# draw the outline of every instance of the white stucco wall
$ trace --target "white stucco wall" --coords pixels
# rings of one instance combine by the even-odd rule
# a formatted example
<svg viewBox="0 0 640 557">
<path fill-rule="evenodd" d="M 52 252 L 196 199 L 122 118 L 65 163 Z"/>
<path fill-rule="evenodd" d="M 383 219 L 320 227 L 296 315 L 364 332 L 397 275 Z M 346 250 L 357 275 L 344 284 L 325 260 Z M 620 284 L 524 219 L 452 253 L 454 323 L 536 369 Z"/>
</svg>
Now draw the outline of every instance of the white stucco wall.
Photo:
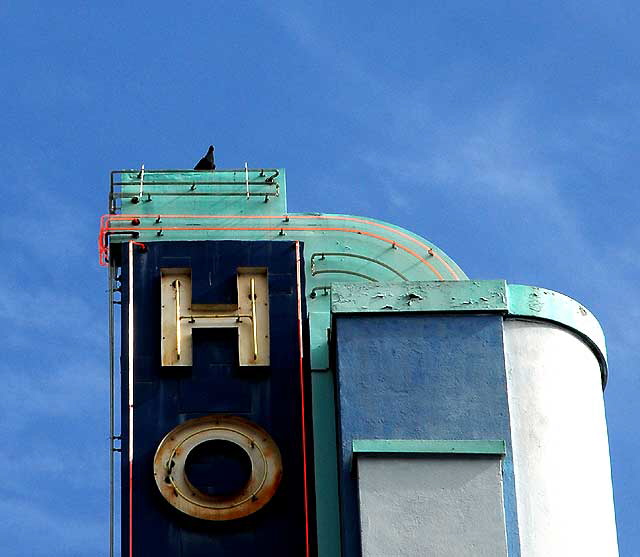
<svg viewBox="0 0 640 557">
<path fill-rule="evenodd" d="M 599 364 L 589 347 L 576 335 L 562 327 L 547 323 L 519 320 L 506 320 L 504 333 L 517 505 L 522 557 L 565 557 L 569 555 L 584 557 L 613 557 L 618 555 L 608 442 Z"/>
<path fill-rule="evenodd" d="M 413 456 L 403 457 L 358 456 L 358 477 L 362 546 L 362 557 L 506 557 L 506 540 L 502 490 L 501 461 L 499 457 L 439 457 L 431 455 L 419 457 Z"/>
</svg>

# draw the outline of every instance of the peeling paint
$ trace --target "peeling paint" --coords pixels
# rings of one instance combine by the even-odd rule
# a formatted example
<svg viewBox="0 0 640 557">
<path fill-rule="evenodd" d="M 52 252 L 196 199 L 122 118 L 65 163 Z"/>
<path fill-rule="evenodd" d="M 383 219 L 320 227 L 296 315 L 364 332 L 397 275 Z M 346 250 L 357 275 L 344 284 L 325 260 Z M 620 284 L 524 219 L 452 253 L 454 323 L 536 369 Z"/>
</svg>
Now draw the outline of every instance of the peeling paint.
<svg viewBox="0 0 640 557">
<path fill-rule="evenodd" d="M 602 368 L 603 384 L 606 383 L 607 368 L 606 363 L 606 349 L 603 332 L 595 317 L 583 306 L 565 295 L 537 287 L 521 285 L 509 285 L 503 280 L 474 281 L 430 281 L 363 283 L 333 283 L 331 291 L 331 310 L 332 314 L 391 311 L 402 312 L 499 312 L 505 315 L 537 318 L 555 322 L 572 329 L 588 339 L 599 358 Z"/>
<path fill-rule="evenodd" d="M 534 290 L 529 296 L 529 309 L 537 313 L 541 311 L 543 307 L 543 302 L 538 299 L 538 293 Z"/>
<path fill-rule="evenodd" d="M 370 284 L 358 283 L 348 283 L 334 284 L 332 295 L 332 308 L 333 312 L 349 311 L 349 306 L 360 311 L 381 311 L 383 305 L 393 307 L 398 311 L 433 311 L 472 310 L 477 308 L 506 311 L 506 282 L 499 281 L 424 281 Z M 463 296 L 451 296 L 451 292 L 463 292 Z"/>
</svg>

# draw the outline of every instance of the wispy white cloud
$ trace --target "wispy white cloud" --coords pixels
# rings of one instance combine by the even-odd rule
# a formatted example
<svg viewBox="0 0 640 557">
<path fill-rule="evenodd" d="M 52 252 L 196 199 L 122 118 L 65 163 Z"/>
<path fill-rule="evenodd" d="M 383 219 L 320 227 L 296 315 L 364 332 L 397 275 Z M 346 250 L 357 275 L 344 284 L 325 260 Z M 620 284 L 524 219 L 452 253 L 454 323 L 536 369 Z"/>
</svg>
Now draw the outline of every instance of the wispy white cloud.
<svg viewBox="0 0 640 557">
<path fill-rule="evenodd" d="M 590 298 L 606 300 L 611 304 L 622 304 L 638 291 L 639 266 L 636 247 L 640 236 L 640 224 L 620 237 L 610 237 L 607 230 L 608 222 L 592 222 L 576 191 L 567 186 L 574 178 L 566 172 L 565 163 L 538 154 L 533 147 L 546 144 L 544 130 L 532 130 L 529 123 L 535 115 L 519 102 L 486 109 L 471 122 L 449 125 L 438 123 L 441 141 L 424 146 L 408 144 L 392 153 L 370 151 L 360 154 L 360 160 L 371 168 L 383 167 L 397 169 L 394 185 L 379 184 L 391 203 L 411 212 L 421 203 L 412 203 L 407 192 L 429 191 L 434 188 L 451 192 L 451 198 L 473 195 L 498 201 L 509 211 L 527 220 L 536 215 L 534 227 L 530 229 L 531 240 L 536 244 L 527 247 L 541 259 L 562 252 L 564 261 L 556 269 L 561 282 L 576 288 L 581 281 L 583 291 L 589 291 Z M 629 324 L 635 322 L 628 313 L 632 309 L 611 305 L 609 310 L 603 306 L 610 334 L 630 348 L 639 340 L 639 328 Z M 584 136 L 573 138 L 577 148 L 590 152 Z M 598 230 L 596 245 L 593 230 Z"/>
<path fill-rule="evenodd" d="M 0 223 L 0 254 L 2 258 L 3 293 L 0 297 L 0 317 L 3 323 L 3 346 L 5 357 L 0 367 L 3 389 L 0 398 L 0 436 L 3 441 L 7 477 L 12 479 L 1 487 L 0 538 L 14 541 L 8 546 L 21 549 L 16 554 L 2 544 L 2 555 L 99 555 L 107 553 L 106 513 L 108 452 L 108 381 L 106 339 L 106 282 L 96 264 L 97 223 L 87 208 L 84 192 L 71 194 L 82 179 L 70 169 L 64 180 L 55 179 L 56 169 L 49 168 L 56 145 L 47 145 L 37 136 L 29 147 L 10 142 L 1 158 L 7 187 L 4 193 L 5 210 Z M 62 89 L 52 92 L 56 100 L 82 103 L 83 94 Z M 68 86 L 82 90 L 82 83 L 71 81 Z"/>
<path fill-rule="evenodd" d="M 538 119 L 539 99 L 532 83 L 514 82 L 499 97 L 488 98 L 480 105 L 470 105 L 461 110 L 445 112 L 433 101 L 431 92 L 446 87 L 446 78 L 431 84 L 427 72 L 420 81 L 405 75 L 391 75 L 391 79 L 381 79 L 378 67 L 367 66 L 352 50 L 343 54 L 331 29 L 319 28 L 313 6 L 272 7 L 284 29 L 320 64 L 328 79 L 337 82 L 348 76 L 344 86 L 354 91 L 365 90 L 369 118 L 375 112 L 380 141 L 356 144 L 344 156 L 362 164 L 372 178 L 371 195 L 380 195 L 392 206 L 408 214 L 421 214 L 429 204 L 429 192 L 438 189 L 440 203 L 449 194 L 449 202 L 469 196 L 479 196 L 490 205 L 499 204 L 515 219 L 531 223 L 529 250 L 533 262 L 554 260 L 555 284 L 572 296 L 582 293 L 600 305 L 600 316 L 607 324 L 607 334 L 630 350 L 639 337 L 637 326 L 629 326 L 630 315 L 619 310 L 637 291 L 638 264 L 635 255 L 640 226 L 623 237 L 607 237 L 607 221 L 593 222 L 576 184 L 583 180 L 596 180 L 595 170 L 606 170 L 634 140 L 631 132 L 640 122 L 640 107 L 636 100 L 637 84 L 622 80 L 593 93 L 603 102 L 584 106 L 551 122 Z M 336 103 L 334 110 L 344 117 L 358 119 L 358 107 Z M 579 16 L 593 23 L 602 6 L 591 2 L 590 13 Z M 454 64 L 450 71 L 451 81 L 458 82 L 460 68 Z"/>
<path fill-rule="evenodd" d="M 272 12 L 278 24 L 283 27 L 308 54 L 317 60 L 331 65 L 332 71 L 353 79 L 376 90 L 381 87 L 381 82 L 368 72 L 353 53 L 339 46 L 336 41 L 332 39 L 331 30 L 319 28 L 313 14 L 314 7 L 313 3 L 284 5 L 277 2 L 271 2 L 267 9 Z"/>
<path fill-rule="evenodd" d="M 634 358 L 640 339 L 640 311 L 631 301 L 637 299 L 640 274 L 637 253 L 640 229 L 636 219 L 619 226 L 616 214 L 638 206 L 636 176 L 618 168 L 634 169 L 639 147 L 637 130 L 640 123 L 639 85 L 624 78 L 589 93 L 591 101 L 554 106 L 551 111 L 544 101 L 550 87 L 537 91 L 535 83 L 521 82 L 507 83 L 501 91 L 478 102 L 457 106 L 434 92 L 460 88 L 460 64 L 453 62 L 448 76 L 440 71 L 438 82 L 429 80 L 428 71 L 420 81 L 413 76 L 390 74 L 393 69 L 368 66 L 351 51 L 344 58 L 329 30 L 318 28 L 309 8 L 297 8 L 293 16 L 289 6 L 278 14 L 287 31 L 320 67 L 326 79 L 346 89 L 334 95 L 333 114 L 360 125 L 360 136 L 343 155 L 368 177 L 367 194 L 359 209 L 372 210 L 366 199 L 384 200 L 387 207 L 427 226 L 433 211 L 457 213 L 461 204 L 474 205 L 467 211 L 479 221 L 491 219 L 493 245 L 483 245 L 472 237 L 468 242 L 487 251 L 483 257 L 475 257 L 488 277 L 505 276 L 513 281 L 513 273 L 520 273 L 517 280 L 559 290 L 587 305 L 603 325 L 608 344 L 611 378 L 606 395 L 617 502 L 624 503 L 626 493 L 640 494 L 629 463 L 640 466 L 637 429 L 628 419 L 634 415 L 639 385 Z M 588 15 L 577 2 L 574 7 L 591 26 L 605 5 L 591 2 Z M 334 182 L 340 183 L 341 175 L 333 175 Z M 367 109 L 360 112 L 356 99 Z M 387 73 L 384 80 L 377 72 L 381 70 Z"/>
</svg>

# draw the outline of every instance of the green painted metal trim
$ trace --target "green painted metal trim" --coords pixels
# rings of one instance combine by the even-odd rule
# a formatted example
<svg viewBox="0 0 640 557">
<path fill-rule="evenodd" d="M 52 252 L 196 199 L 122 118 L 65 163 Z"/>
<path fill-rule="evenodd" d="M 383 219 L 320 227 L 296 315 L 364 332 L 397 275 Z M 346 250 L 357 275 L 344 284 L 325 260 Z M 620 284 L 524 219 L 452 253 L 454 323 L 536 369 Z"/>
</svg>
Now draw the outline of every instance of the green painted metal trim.
<svg viewBox="0 0 640 557">
<path fill-rule="evenodd" d="M 312 389 L 312 403 L 315 483 L 317 538 L 317 557 L 340 557 L 341 551 L 340 510 L 339 501 L 337 444 L 335 402 L 334 396 L 335 390 L 333 373 L 319 372 L 315 371 L 311 373 Z"/>
<path fill-rule="evenodd" d="M 283 214 L 287 212 L 286 201 L 286 169 L 247 169 L 246 175 L 244 169 L 218 169 L 214 171 L 170 170 L 160 170 L 146 169 L 142 176 L 139 169 L 112 171 L 112 187 L 118 198 L 119 214 L 145 214 L 152 215 L 173 214 L 266 215 Z M 249 181 L 250 200 L 246 196 L 247 187 L 246 180 L 247 176 Z M 144 241 L 153 241 L 153 235 L 149 237 Z M 265 181 L 270 177 L 274 177 L 271 182 Z"/>
<path fill-rule="evenodd" d="M 330 365 L 329 362 L 329 352 L 328 348 L 329 342 L 329 332 L 331 324 L 331 313 L 327 311 L 308 311 L 310 334 L 310 344 L 311 358 L 314 370 L 328 370 Z"/>
<path fill-rule="evenodd" d="M 453 454 L 502 455 L 506 454 L 506 444 L 504 440 L 353 440 L 352 447 L 354 455 L 364 454 L 373 455 L 398 454 Z"/>
<path fill-rule="evenodd" d="M 503 280 L 489 280 L 485 281 L 435 281 L 389 282 L 372 284 L 362 283 L 333 283 L 331 291 L 331 309 L 334 314 L 347 313 L 390 312 L 431 312 L 438 311 L 443 312 L 454 311 L 473 312 L 498 311 L 506 313 L 508 309 L 507 292 L 507 283 Z"/>
<path fill-rule="evenodd" d="M 331 310 L 334 315 L 374 313 L 427 312 L 497 312 L 509 317 L 542 320 L 559 324 L 575 332 L 591 347 L 600 363 L 603 389 L 607 381 L 607 357 L 604 333 L 597 319 L 581 304 L 568 296 L 550 290 L 532 286 L 507 284 L 504 280 L 487 280 L 477 281 L 467 280 L 463 281 L 430 281 L 363 283 L 333 283 L 331 290 Z"/>
<path fill-rule="evenodd" d="M 523 285 L 508 285 L 509 316 L 519 318 L 550 321 L 569 328 L 583 339 L 590 347 L 596 356 L 600 364 L 602 388 L 605 389 L 608 379 L 608 370 L 606 346 L 604 334 L 601 325 L 593 314 L 577 301 L 563 294 L 550 290 L 538 287 Z"/>
<path fill-rule="evenodd" d="M 556 322 L 567 326 L 576 331 L 588 340 L 601 354 L 604 361 L 606 361 L 606 346 L 603 330 L 594 315 L 581 304 L 573 299 L 563 294 L 550 290 L 532 286 L 509 284 L 508 289 L 508 295 L 509 315 L 538 318 Z"/>
</svg>

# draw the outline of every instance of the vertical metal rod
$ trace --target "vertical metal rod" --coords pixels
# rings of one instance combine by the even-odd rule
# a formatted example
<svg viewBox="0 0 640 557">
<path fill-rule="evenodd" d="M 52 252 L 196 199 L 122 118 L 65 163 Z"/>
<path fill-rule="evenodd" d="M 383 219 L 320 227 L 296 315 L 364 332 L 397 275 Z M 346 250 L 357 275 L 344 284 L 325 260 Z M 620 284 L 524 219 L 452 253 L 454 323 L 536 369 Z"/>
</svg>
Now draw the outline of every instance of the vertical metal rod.
<svg viewBox="0 0 640 557">
<path fill-rule="evenodd" d="M 114 390 L 115 386 L 114 371 L 114 296 L 113 288 L 114 286 L 114 263 L 109 260 L 108 277 L 108 298 L 109 308 L 108 312 L 109 320 L 109 557 L 114 557 L 114 434 L 115 430 L 114 423 L 114 403 L 115 397 Z"/>
<path fill-rule="evenodd" d="M 133 522 L 132 518 L 133 504 L 133 436 L 134 430 L 133 426 L 134 380 L 134 308 L 134 266 L 133 268 L 134 241 L 130 239 L 128 256 L 129 268 L 129 278 L 128 323 L 128 399 L 129 435 L 128 446 L 129 468 L 129 557 L 133 556 L 133 534 L 132 530 Z"/>
<path fill-rule="evenodd" d="M 141 165 L 140 178 L 140 182 L 139 197 L 140 201 L 142 201 L 143 193 L 144 171 L 144 164 Z"/>
<path fill-rule="evenodd" d="M 115 171 L 111 171 L 110 176 L 110 182 L 109 205 L 109 213 L 114 215 L 116 207 L 116 201 L 114 187 L 114 179 Z"/>
<path fill-rule="evenodd" d="M 244 166 L 245 172 L 246 195 L 247 201 L 250 197 L 249 186 L 249 181 L 248 164 L 246 161 Z"/>
<path fill-rule="evenodd" d="M 180 360 L 181 354 L 181 339 L 180 300 L 180 282 L 177 278 L 174 283 L 176 292 L 175 303 L 176 301 L 176 311 L 175 315 L 176 323 L 176 344 L 177 360 Z"/>
<path fill-rule="evenodd" d="M 256 312 L 256 306 L 255 283 L 255 278 L 252 277 L 250 281 L 250 286 L 251 288 L 250 293 L 251 303 L 252 319 L 253 345 L 254 353 L 253 357 L 254 361 L 258 359 L 257 331 Z"/>
</svg>

